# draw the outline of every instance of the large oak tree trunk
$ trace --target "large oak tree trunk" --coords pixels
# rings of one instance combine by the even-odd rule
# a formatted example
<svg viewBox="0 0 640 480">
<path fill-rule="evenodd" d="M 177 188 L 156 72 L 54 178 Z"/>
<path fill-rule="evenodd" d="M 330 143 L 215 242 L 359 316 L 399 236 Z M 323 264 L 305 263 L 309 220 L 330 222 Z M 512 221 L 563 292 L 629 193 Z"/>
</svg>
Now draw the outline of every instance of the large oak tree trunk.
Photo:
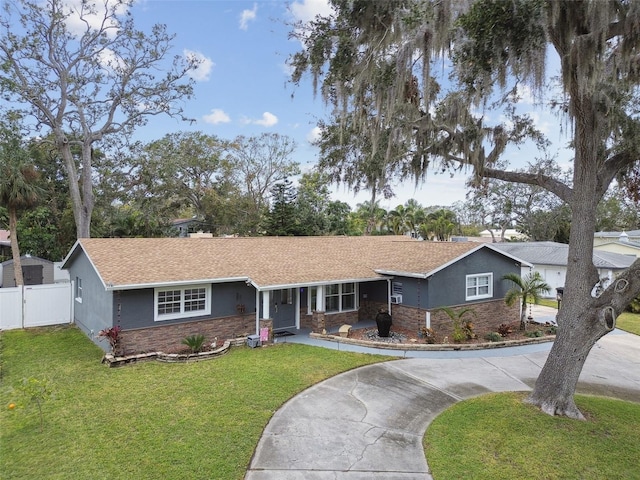
<svg viewBox="0 0 640 480">
<path fill-rule="evenodd" d="M 589 99 L 577 95 L 572 97 L 572 107 L 575 111 L 575 153 L 573 183 L 573 193 L 570 203 L 572 218 L 567 264 L 567 273 L 562 305 L 558 315 L 558 330 L 556 339 L 546 362 L 527 401 L 538 406 L 545 412 L 552 415 L 561 415 L 580 419 L 584 418 L 576 406 L 573 398 L 579 377 L 586 359 L 595 342 L 614 327 L 608 328 L 598 321 L 598 313 L 592 293 L 593 288 L 600 280 L 593 262 L 593 251 L 596 211 L 601 195 L 598 183 L 598 156 L 600 140 L 598 136 L 597 115 Z"/>
</svg>

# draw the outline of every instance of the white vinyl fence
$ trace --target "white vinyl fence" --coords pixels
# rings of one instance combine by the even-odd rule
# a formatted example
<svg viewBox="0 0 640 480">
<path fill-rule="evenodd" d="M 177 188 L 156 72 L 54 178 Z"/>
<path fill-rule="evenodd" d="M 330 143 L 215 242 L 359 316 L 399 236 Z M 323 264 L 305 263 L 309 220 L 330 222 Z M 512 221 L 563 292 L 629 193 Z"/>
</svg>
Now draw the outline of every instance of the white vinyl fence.
<svg viewBox="0 0 640 480">
<path fill-rule="evenodd" d="M 9 288 L 0 288 L 0 329 L 4 330 L 71 323 L 73 315 L 72 283 L 36 285 Z"/>
</svg>

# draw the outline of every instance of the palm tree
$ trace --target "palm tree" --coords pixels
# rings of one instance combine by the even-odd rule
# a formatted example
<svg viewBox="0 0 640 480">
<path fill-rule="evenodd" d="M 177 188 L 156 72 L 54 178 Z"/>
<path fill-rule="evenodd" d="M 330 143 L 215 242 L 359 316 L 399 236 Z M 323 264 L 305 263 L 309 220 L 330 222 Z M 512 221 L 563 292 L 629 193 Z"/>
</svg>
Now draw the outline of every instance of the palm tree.
<svg viewBox="0 0 640 480">
<path fill-rule="evenodd" d="M 467 307 L 456 310 L 449 307 L 441 307 L 436 310 L 441 311 L 447 315 L 453 321 L 453 330 L 452 339 L 457 343 L 467 339 L 475 338 L 475 335 L 473 331 L 473 323 L 469 321 L 469 322 L 462 323 L 463 317 L 468 314 L 476 317 L 476 313 L 474 309 L 470 307 Z"/>
<path fill-rule="evenodd" d="M 505 274 L 502 278 L 510 281 L 515 285 L 505 294 L 505 303 L 510 306 L 519 299 L 521 299 L 521 307 L 520 330 L 526 330 L 526 307 L 528 302 L 539 303 L 541 293 L 548 293 L 551 289 L 539 272 L 533 272 L 523 277 L 513 273 Z"/>
<path fill-rule="evenodd" d="M 19 209 L 32 207 L 37 202 L 39 190 L 35 183 L 39 175 L 34 166 L 28 162 L 27 151 L 23 148 L 20 137 L 13 131 L 5 129 L 0 134 L 0 172 L 0 205 L 5 206 L 8 210 L 10 238 L 14 267 L 16 286 L 24 284 L 17 234 L 17 221 Z"/>
</svg>

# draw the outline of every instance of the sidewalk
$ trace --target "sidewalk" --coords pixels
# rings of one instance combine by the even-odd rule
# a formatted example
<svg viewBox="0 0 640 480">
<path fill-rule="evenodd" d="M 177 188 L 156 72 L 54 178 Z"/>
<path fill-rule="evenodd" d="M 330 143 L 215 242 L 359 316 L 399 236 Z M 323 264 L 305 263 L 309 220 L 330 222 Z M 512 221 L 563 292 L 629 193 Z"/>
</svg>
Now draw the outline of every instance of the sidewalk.
<svg viewBox="0 0 640 480">
<path fill-rule="evenodd" d="M 421 352 L 447 354 L 446 357 L 402 359 L 364 367 L 344 373 L 313 386 L 293 398 L 274 414 L 258 444 L 246 476 L 245 480 L 308 480 L 340 479 L 351 480 L 380 479 L 432 479 L 422 446 L 422 439 L 429 424 L 438 414 L 455 402 L 489 392 L 530 390 L 546 359 L 551 344 L 542 344 L 544 350 L 514 353 L 512 348 L 487 351 L 463 352 Z M 615 330 L 603 338 L 593 348 L 585 365 L 578 388 L 579 392 L 613 396 L 629 400 L 640 401 L 640 337 Z M 469 357 L 470 353 L 486 355 Z"/>
</svg>

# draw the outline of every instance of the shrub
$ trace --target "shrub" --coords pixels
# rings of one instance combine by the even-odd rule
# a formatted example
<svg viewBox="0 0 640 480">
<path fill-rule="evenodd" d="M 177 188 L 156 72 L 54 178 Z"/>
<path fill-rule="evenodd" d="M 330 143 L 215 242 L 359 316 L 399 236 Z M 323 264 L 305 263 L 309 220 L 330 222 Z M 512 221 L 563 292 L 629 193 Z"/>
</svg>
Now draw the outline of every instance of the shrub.
<svg viewBox="0 0 640 480">
<path fill-rule="evenodd" d="M 553 325 L 552 325 L 547 329 L 547 334 L 552 335 L 556 335 L 557 331 L 557 326 Z"/>
<path fill-rule="evenodd" d="M 536 338 L 544 336 L 544 333 L 540 330 L 533 330 L 535 331 L 531 331 L 525 332 L 525 335 L 530 338 Z"/>
<path fill-rule="evenodd" d="M 512 326 L 506 323 L 503 323 L 498 326 L 497 332 L 501 337 L 505 337 L 512 333 L 513 331 Z"/>
<path fill-rule="evenodd" d="M 467 340 L 475 339 L 477 336 L 474 331 L 474 325 L 471 321 L 467 321 L 463 323 L 462 327 L 462 331 L 464 335 Z"/>
<path fill-rule="evenodd" d="M 205 339 L 205 336 L 202 334 L 195 334 L 187 337 L 183 339 L 181 343 L 189 347 L 192 353 L 198 353 L 202 351 Z"/>
<path fill-rule="evenodd" d="M 52 396 L 52 392 L 50 387 L 49 380 L 42 378 L 29 377 L 31 378 L 23 378 L 22 382 L 16 390 L 21 394 L 26 403 L 36 404 L 38 410 L 40 422 L 40 431 L 43 432 L 44 420 L 42 407 L 44 402 Z M 15 408 L 15 403 L 13 408 Z"/>
<path fill-rule="evenodd" d="M 121 330 L 121 326 L 116 326 L 114 327 L 110 327 L 99 331 L 98 336 L 101 340 L 106 339 L 109 343 L 111 348 L 111 352 L 115 355 L 117 352 L 121 338 L 120 334 Z"/>
<path fill-rule="evenodd" d="M 485 335 L 485 339 L 489 341 L 490 342 L 497 342 L 502 340 L 503 336 L 503 335 L 497 332 L 490 332 Z"/>
<path fill-rule="evenodd" d="M 430 328 L 423 327 L 419 330 L 423 338 L 425 338 L 426 343 L 431 344 L 435 344 L 437 340 L 436 339 L 435 331 L 434 330 Z"/>
<path fill-rule="evenodd" d="M 628 304 L 627 310 L 632 313 L 640 313 L 640 296 L 639 296 L 634 299 L 633 299 L 629 305 Z"/>
</svg>

